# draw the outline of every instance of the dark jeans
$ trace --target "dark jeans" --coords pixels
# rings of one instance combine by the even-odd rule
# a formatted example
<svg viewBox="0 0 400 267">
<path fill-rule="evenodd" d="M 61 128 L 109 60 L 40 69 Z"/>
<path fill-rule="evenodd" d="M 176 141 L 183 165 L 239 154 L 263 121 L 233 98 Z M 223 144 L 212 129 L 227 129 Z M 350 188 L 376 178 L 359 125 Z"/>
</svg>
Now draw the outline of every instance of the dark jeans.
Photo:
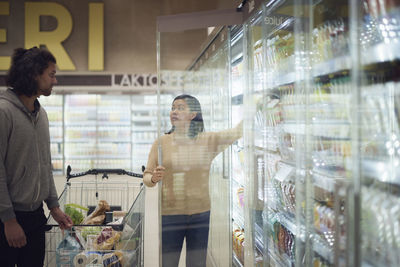
<svg viewBox="0 0 400 267">
<path fill-rule="evenodd" d="M 42 207 L 32 212 L 25 212 L 15 211 L 17 220 L 24 231 L 27 239 L 27 244 L 21 248 L 13 248 L 9 246 L 5 236 L 3 223 L 0 221 L 0 266 L 5 267 L 14 267 L 15 263 L 19 267 L 43 267 L 45 252 L 45 230 L 47 230 L 45 225 L 47 220 Z"/>
<path fill-rule="evenodd" d="M 209 229 L 210 211 L 191 215 L 166 215 L 162 216 L 162 267 L 178 267 L 180 255 L 182 248 L 184 239 L 186 236 L 186 267 L 206 267 L 207 250 Z"/>
</svg>

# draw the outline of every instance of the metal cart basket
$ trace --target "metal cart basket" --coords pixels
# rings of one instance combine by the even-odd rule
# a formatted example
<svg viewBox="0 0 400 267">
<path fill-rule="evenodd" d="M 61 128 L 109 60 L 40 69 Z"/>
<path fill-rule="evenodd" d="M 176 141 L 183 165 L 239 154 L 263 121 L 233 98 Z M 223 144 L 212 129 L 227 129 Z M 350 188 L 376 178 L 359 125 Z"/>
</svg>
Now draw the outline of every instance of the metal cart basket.
<svg viewBox="0 0 400 267">
<path fill-rule="evenodd" d="M 130 172 L 120 169 L 92 169 L 83 173 L 71 174 L 71 169 L 68 165 L 67 172 L 67 180 L 64 190 L 59 198 L 60 208 L 69 213 L 71 217 L 75 222 L 71 230 L 62 231 L 50 215 L 47 223 L 50 229 L 46 234 L 46 250 L 44 266 L 56 267 L 97 267 L 108 266 L 112 267 L 143 266 L 144 202 L 145 192 L 142 179 L 143 175 Z M 94 174 L 95 180 L 87 179 L 70 179 Z M 118 180 L 115 176 L 108 177 L 108 174 L 133 176 L 138 178 L 124 177 Z M 102 213 L 101 208 L 107 207 L 108 211 Z M 100 214 L 99 217 L 91 218 L 93 214 Z M 105 219 L 99 223 L 99 218 Z M 97 179 L 100 174 L 102 179 Z"/>
</svg>

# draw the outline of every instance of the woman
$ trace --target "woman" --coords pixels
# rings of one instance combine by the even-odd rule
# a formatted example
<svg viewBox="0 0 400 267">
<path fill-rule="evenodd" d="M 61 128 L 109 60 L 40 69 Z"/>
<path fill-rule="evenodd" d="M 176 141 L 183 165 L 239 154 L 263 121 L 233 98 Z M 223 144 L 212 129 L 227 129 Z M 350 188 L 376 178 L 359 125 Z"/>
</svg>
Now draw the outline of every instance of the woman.
<svg viewBox="0 0 400 267">
<path fill-rule="evenodd" d="M 209 181 L 209 172 L 212 161 L 222 151 L 242 136 L 242 122 L 235 128 L 219 132 L 205 132 L 200 103 L 197 99 L 189 95 L 180 95 L 174 99 L 170 113 L 172 129 L 153 144 L 150 152 L 146 169 L 144 173 L 144 182 L 147 186 L 152 187 L 162 180 L 162 267 L 178 266 L 180 254 L 185 236 L 186 238 L 186 266 L 206 266 L 206 261 L 210 214 Z M 162 151 L 162 164 L 158 165 L 158 145 L 160 141 Z"/>
</svg>

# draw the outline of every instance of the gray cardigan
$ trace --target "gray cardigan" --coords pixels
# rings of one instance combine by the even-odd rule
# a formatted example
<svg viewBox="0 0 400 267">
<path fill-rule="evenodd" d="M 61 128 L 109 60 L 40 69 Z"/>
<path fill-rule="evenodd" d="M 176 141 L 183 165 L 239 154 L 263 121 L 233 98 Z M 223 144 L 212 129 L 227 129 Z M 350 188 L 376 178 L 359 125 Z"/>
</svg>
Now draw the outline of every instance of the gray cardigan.
<svg viewBox="0 0 400 267">
<path fill-rule="evenodd" d="M 42 108 L 36 99 L 35 106 L 36 113 L 32 114 L 23 104 L 13 90 L 9 89 L 0 93 L 0 219 L 4 222 L 15 217 L 14 211 L 34 211 L 45 201 L 49 209 L 59 206 L 57 194 L 53 178 L 51 161 L 50 148 L 49 124 L 46 111 Z"/>
</svg>

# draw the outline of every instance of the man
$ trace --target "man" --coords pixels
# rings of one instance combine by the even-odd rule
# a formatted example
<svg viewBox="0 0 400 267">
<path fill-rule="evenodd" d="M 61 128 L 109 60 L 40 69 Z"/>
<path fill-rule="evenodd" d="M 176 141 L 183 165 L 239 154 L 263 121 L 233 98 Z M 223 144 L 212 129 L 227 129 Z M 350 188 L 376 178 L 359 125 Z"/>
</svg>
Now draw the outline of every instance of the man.
<svg viewBox="0 0 400 267">
<path fill-rule="evenodd" d="M 53 85 L 57 84 L 56 76 L 56 59 L 49 51 L 35 47 L 28 49 L 16 48 L 12 58 L 12 63 L 6 78 L 6 83 L 10 88 L 0 94 L 0 266 L 37 267 L 42 267 L 44 263 L 46 219 L 42 206 L 44 200 L 52 216 L 58 223 L 61 229 L 70 228 L 73 222 L 59 207 L 58 198 L 52 174 L 50 147 L 49 125 L 46 111 L 41 106 L 37 98 L 43 95 L 48 97 L 51 93 Z"/>
</svg>

